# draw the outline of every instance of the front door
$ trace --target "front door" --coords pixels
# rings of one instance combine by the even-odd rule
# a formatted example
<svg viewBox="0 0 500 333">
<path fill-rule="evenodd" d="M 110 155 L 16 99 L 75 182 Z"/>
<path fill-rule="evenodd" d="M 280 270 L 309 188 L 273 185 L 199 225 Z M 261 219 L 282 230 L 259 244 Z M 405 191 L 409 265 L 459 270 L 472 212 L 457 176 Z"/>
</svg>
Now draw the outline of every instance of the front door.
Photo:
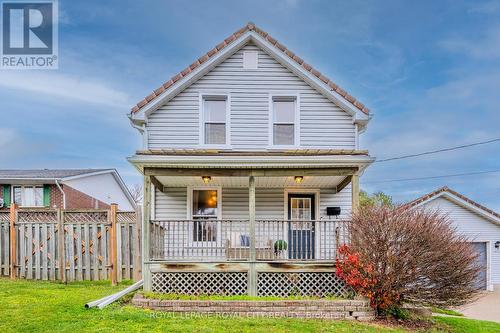
<svg viewBox="0 0 500 333">
<path fill-rule="evenodd" d="M 289 241 L 288 252 L 290 259 L 314 259 L 315 241 L 315 227 L 314 223 L 315 217 L 315 194 L 302 194 L 290 193 L 288 196 L 288 237 Z"/>
</svg>

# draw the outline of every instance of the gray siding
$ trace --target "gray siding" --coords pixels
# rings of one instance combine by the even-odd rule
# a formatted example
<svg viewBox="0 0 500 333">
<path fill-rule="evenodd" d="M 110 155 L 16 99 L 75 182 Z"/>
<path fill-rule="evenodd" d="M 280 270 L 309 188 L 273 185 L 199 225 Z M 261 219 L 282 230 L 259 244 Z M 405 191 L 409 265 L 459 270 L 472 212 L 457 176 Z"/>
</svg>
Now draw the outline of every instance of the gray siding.
<svg viewBox="0 0 500 333">
<path fill-rule="evenodd" d="M 180 219 L 182 220 L 187 218 L 187 188 L 166 188 L 166 194 L 156 190 L 155 205 L 155 213 L 156 219 Z M 256 188 L 256 219 L 284 219 L 284 188 L 278 188 L 268 189 L 262 188 Z M 248 188 L 222 188 L 222 219 L 248 219 Z M 321 189 L 320 194 L 319 218 L 327 218 L 326 213 L 326 207 L 331 206 L 340 206 L 342 211 L 340 218 L 348 219 L 351 211 L 351 190 L 350 185 L 339 193 L 335 193 L 335 189 Z"/>
<path fill-rule="evenodd" d="M 248 189 L 244 188 L 222 188 L 222 217 L 229 220 L 234 219 L 240 219 L 244 220 L 248 219 Z"/>
<path fill-rule="evenodd" d="M 500 252 L 494 248 L 494 243 L 500 239 L 500 226 L 496 225 L 479 215 L 445 198 L 439 197 L 425 204 L 424 207 L 434 210 L 435 209 L 439 209 L 442 213 L 447 214 L 457 228 L 458 232 L 465 235 L 473 242 L 490 241 L 488 251 L 487 250 L 490 260 L 491 284 L 500 284 Z"/>
<path fill-rule="evenodd" d="M 351 116 L 342 110 L 255 45 L 248 44 L 152 114 L 148 119 L 147 128 L 149 148 L 154 149 L 173 147 L 194 147 L 199 145 L 199 94 L 204 91 L 230 93 L 231 97 L 231 144 L 233 149 L 244 150 L 267 149 L 269 141 L 269 93 L 274 92 L 296 92 L 300 94 L 300 141 L 302 147 L 325 147 L 335 149 L 355 149 L 355 130 Z M 259 54 L 259 68 L 255 70 L 242 69 L 242 59 L 244 50 L 257 50 Z"/>
<path fill-rule="evenodd" d="M 154 214 L 155 218 L 159 220 L 164 219 L 168 219 L 173 220 L 178 219 L 183 220 L 187 218 L 187 193 L 186 188 L 166 188 L 164 193 L 156 189 L 155 196 L 155 210 Z"/>
<path fill-rule="evenodd" d="M 342 191 L 338 193 L 333 189 L 321 189 L 320 196 L 320 218 L 326 219 L 330 218 L 326 215 L 326 208 L 329 206 L 336 206 L 341 207 L 341 215 L 337 218 L 342 219 L 349 219 L 351 212 L 352 204 L 351 187 L 351 183 L 342 190 Z"/>
</svg>

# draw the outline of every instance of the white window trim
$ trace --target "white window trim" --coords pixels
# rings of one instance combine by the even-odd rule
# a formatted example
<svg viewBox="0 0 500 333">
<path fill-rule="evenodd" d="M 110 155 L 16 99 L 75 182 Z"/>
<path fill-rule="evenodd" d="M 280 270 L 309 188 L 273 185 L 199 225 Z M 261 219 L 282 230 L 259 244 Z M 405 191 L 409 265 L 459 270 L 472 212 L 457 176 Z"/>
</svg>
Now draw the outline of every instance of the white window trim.
<svg viewBox="0 0 500 333">
<path fill-rule="evenodd" d="M 231 149 L 231 111 L 231 97 L 230 93 L 212 92 L 203 92 L 199 94 L 199 133 L 199 146 L 202 148 L 210 148 L 227 149 Z M 226 102 L 226 143 L 221 145 L 222 144 L 205 144 L 205 119 L 204 102 L 205 98 L 209 98 L 211 97 L 225 98 Z"/>
<path fill-rule="evenodd" d="M 187 220 L 193 221 L 192 211 L 193 207 L 193 190 L 217 190 L 217 219 L 218 221 L 222 220 L 222 186 L 191 186 L 187 188 Z M 192 228 L 193 224 L 190 224 L 188 235 L 188 242 L 189 246 L 194 247 L 198 246 L 200 244 L 207 244 L 216 245 L 221 239 L 221 227 L 220 222 L 218 222 L 216 240 L 215 242 L 202 242 L 193 240 L 193 230 Z"/>
<path fill-rule="evenodd" d="M 287 149 L 296 148 L 300 146 L 300 109 L 301 111 L 300 102 L 300 94 L 297 92 L 282 92 L 278 93 L 273 93 L 269 94 L 268 106 L 269 110 L 269 127 L 268 134 L 269 138 L 268 145 L 268 149 Z M 274 104 L 273 102 L 275 97 L 288 97 L 295 98 L 294 136 L 294 145 L 275 145 L 274 142 Z"/>
<path fill-rule="evenodd" d="M 492 271 L 491 253 L 492 245 L 492 241 L 487 239 L 481 238 L 471 238 L 466 241 L 469 243 L 485 243 L 486 247 L 486 265 L 487 263 L 486 272 L 486 280 L 485 282 L 487 291 L 493 291 L 494 287 L 492 283 L 492 275 L 491 277 Z"/>
<path fill-rule="evenodd" d="M 42 189 L 42 204 L 39 206 L 28 206 L 20 204 L 19 203 L 19 207 L 32 208 L 40 208 L 45 207 L 44 204 L 44 186 L 42 185 L 11 185 L 10 196 L 11 194 L 11 203 L 14 203 L 15 201 L 15 197 L 14 188 L 16 187 L 20 187 L 21 189 L 21 201 L 23 200 L 22 198 L 23 194 L 22 193 L 24 188 L 35 188 L 37 187 Z"/>
</svg>

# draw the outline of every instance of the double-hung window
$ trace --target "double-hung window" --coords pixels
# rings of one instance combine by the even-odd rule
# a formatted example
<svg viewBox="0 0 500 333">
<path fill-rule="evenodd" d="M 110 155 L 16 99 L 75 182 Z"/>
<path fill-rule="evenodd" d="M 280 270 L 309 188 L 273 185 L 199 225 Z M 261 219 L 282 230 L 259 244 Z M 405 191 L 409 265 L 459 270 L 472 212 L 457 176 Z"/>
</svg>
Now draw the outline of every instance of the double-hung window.
<svg viewBox="0 0 500 333">
<path fill-rule="evenodd" d="M 228 96 L 203 96 L 203 111 L 202 109 L 203 128 L 204 135 L 203 140 L 203 144 L 208 145 L 224 145 L 228 144 L 228 126 L 227 122 L 228 116 Z"/>
<path fill-rule="evenodd" d="M 20 206 L 27 207 L 44 207 L 44 193 L 43 186 L 13 186 L 13 202 Z"/>
<path fill-rule="evenodd" d="M 193 220 L 192 237 L 193 242 L 217 242 L 217 220 L 220 212 L 219 193 L 218 189 L 192 189 L 192 216 Z"/>
<path fill-rule="evenodd" d="M 272 96 L 272 146 L 292 146 L 296 145 L 296 134 L 297 130 L 296 126 L 297 112 L 297 97 L 281 96 Z"/>
</svg>

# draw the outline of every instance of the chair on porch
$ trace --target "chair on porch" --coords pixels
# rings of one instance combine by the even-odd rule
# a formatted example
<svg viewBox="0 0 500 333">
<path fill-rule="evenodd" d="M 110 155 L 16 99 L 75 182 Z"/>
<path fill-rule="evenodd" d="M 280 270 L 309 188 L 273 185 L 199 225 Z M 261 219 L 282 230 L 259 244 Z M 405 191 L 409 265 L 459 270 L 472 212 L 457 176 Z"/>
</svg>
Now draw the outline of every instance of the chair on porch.
<svg viewBox="0 0 500 333">
<path fill-rule="evenodd" d="M 250 258 L 250 239 L 249 235 L 243 233 L 235 232 L 230 232 L 226 240 L 226 255 L 228 260 L 240 260 L 245 259 L 245 260 Z M 256 259 L 275 259 L 275 256 L 272 245 L 273 243 L 271 239 L 268 239 L 265 243 L 256 245 Z"/>
</svg>

